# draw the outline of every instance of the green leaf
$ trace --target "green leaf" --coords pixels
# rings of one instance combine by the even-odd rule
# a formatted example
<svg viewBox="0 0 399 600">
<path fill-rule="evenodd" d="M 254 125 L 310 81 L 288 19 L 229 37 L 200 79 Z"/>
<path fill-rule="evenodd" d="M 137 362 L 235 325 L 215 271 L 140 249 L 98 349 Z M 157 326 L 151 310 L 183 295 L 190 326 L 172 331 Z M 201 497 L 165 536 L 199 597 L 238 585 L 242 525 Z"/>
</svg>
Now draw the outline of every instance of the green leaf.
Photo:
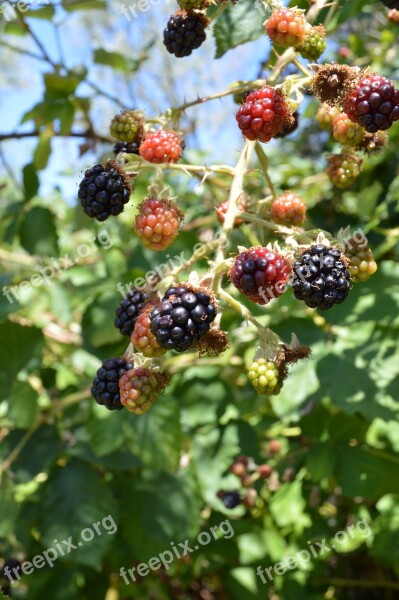
<svg viewBox="0 0 399 600">
<path fill-rule="evenodd" d="M 140 60 L 128 57 L 126 55 L 116 52 L 111 52 L 107 51 L 102 48 L 98 48 L 94 50 L 94 62 L 97 64 L 106 65 L 118 70 L 131 73 L 136 71 L 140 65 Z"/>
<path fill-rule="evenodd" d="M 49 209 L 42 207 L 36 206 L 27 212 L 21 226 L 20 236 L 23 247 L 32 254 L 53 257 L 59 255 L 58 238 L 55 222 L 55 216 Z"/>
<path fill-rule="evenodd" d="M 44 73 L 44 81 L 46 90 L 45 94 L 46 98 L 53 100 L 65 99 L 66 98 L 74 93 L 82 78 L 78 76 L 70 74 L 66 76 L 63 76 L 57 73 Z"/>
<path fill-rule="evenodd" d="M 39 137 L 37 146 L 34 152 L 33 158 L 33 162 L 36 169 L 40 170 L 44 169 L 47 165 L 51 152 L 51 142 L 53 133 L 50 128 L 46 128 L 41 132 Z"/>
<path fill-rule="evenodd" d="M 15 521 L 19 511 L 20 506 L 16 503 L 14 495 L 14 485 L 11 479 L 4 473 L 2 477 L 0 493 L 0 514 L 6 518 L 0 519 L 0 538 L 5 538 L 13 533 Z"/>
<path fill-rule="evenodd" d="M 104 407 L 96 405 L 92 410 L 91 416 L 87 424 L 87 429 L 89 436 L 90 444 L 96 455 L 100 457 L 108 454 L 118 449 L 124 443 L 124 437 L 122 429 L 123 423 L 126 418 L 126 411 L 112 412 L 103 409 Z"/>
<path fill-rule="evenodd" d="M 113 320 L 109 314 L 113 315 L 118 302 L 116 291 L 114 294 L 106 293 L 95 300 L 87 309 L 83 317 L 82 328 L 85 341 L 88 347 L 97 348 L 110 343 L 121 341 L 121 335 L 114 325 Z"/>
<path fill-rule="evenodd" d="M 77 2 L 74 0 L 62 0 L 62 5 L 65 10 L 69 12 L 80 10 L 105 10 L 107 7 L 106 0 L 84 0 Z"/>
<path fill-rule="evenodd" d="M 239 4 L 229 6 L 218 18 L 213 30 L 217 48 L 216 54 L 216 58 L 220 58 L 229 50 L 247 42 L 255 40 L 264 34 L 263 22 L 264 20 L 264 11 L 262 7 L 254 7 L 254 0 L 240 0 Z"/>
<path fill-rule="evenodd" d="M 25 197 L 27 201 L 33 198 L 38 192 L 40 183 L 34 163 L 29 163 L 23 167 L 22 174 L 23 172 L 23 181 Z"/>
<path fill-rule="evenodd" d="M 71 131 L 74 120 L 75 112 L 75 107 L 74 103 L 68 100 L 69 101 L 65 101 L 59 111 L 60 129 L 60 135 L 67 135 Z"/>
<path fill-rule="evenodd" d="M 104 518 L 110 516 L 115 523 L 117 519 L 116 506 L 109 487 L 105 483 L 100 476 L 87 465 L 77 460 L 73 460 L 63 468 L 58 468 L 46 485 L 42 495 L 42 503 L 41 517 L 38 527 L 42 535 L 42 542 L 45 547 L 53 547 L 54 539 L 67 540 L 71 536 L 75 545 L 82 545 L 65 556 L 66 561 L 86 565 L 99 569 L 102 558 L 112 543 L 112 535 L 99 525 L 102 535 L 96 534 L 92 525 L 100 521 L 101 525 Z M 88 528 L 94 533 L 92 541 L 85 541 L 81 536 L 81 531 Z"/>
<path fill-rule="evenodd" d="M 26 428 L 32 424 L 38 413 L 38 394 L 27 382 L 21 381 L 15 381 L 12 386 L 12 390 L 9 401 L 9 405 L 8 418 L 13 421 L 16 427 L 21 428 Z"/>
<path fill-rule="evenodd" d="M 310 525 L 310 520 L 304 512 L 306 507 L 306 503 L 302 493 L 302 485 L 301 481 L 297 480 L 294 482 L 282 485 L 278 491 L 274 494 L 270 502 L 270 511 L 279 527 L 293 526 L 297 531 L 301 532 L 305 526 Z"/>
<path fill-rule="evenodd" d="M 50 20 L 54 17 L 55 13 L 55 10 L 53 6 L 49 4 L 49 5 L 38 8 L 35 8 L 26 12 L 25 11 L 25 16 L 31 18 L 37 18 L 41 19 Z"/>
<path fill-rule="evenodd" d="M 318 482 L 327 477 L 333 472 L 337 460 L 335 447 L 331 444 L 321 443 L 312 447 L 306 455 L 306 467 L 310 476 L 314 481 Z"/>
<path fill-rule="evenodd" d="M 198 490 L 190 471 L 185 470 L 173 476 L 160 471 L 150 470 L 142 480 L 134 480 L 126 491 L 122 506 L 122 516 L 121 531 L 132 552 L 142 561 L 146 561 L 151 557 L 169 549 L 171 542 L 177 544 L 187 539 L 193 539 L 198 533 L 201 521 L 200 513 L 202 506 L 202 501 L 198 494 Z"/>
<path fill-rule="evenodd" d="M 123 415 L 122 424 L 123 430 L 126 437 L 128 446 L 134 454 L 140 458 L 144 465 L 158 469 L 161 464 L 165 471 L 175 471 L 178 466 L 181 451 L 182 437 L 179 402 L 169 395 L 161 395 L 152 408 L 145 414 L 137 416 L 131 414 Z"/>
<path fill-rule="evenodd" d="M 30 363 L 39 358 L 43 345 L 43 336 L 40 330 L 35 327 L 22 326 L 13 322 L 8 321 L 0 324 L 0 338 L 2 342 L 0 346 L 0 400 L 6 398 L 11 391 L 13 381 L 23 368 L 29 368 Z"/>
</svg>

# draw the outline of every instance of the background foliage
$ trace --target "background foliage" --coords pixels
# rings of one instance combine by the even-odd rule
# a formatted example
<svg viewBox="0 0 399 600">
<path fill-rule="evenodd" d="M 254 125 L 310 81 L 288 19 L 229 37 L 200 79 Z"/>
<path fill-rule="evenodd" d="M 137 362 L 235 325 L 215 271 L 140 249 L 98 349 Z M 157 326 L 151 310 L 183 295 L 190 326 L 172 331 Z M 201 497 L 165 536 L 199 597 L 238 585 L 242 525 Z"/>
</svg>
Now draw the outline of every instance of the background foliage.
<svg viewBox="0 0 399 600">
<path fill-rule="evenodd" d="M 379 271 L 368 282 L 356 286 L 346 302 L 323 315 L 308 311 L 288 293 L 266 309 L 250 307 L 288 343 L 292 332 L 313 349 L 310 360 L 293 367 L 280 395 L 269 405 L 257 397 L 244 376 L 256 346 L 255 332 L 226 308 L 221 325 L 230 332 L 231 348 L 219 358 L 197 358 L 193 353 L 165 359 L 173 378 L 170 387 L 155 406 L 143 417 L 105 411 L 89 398 L 90 383 L 102 359 L 123 353 L 127 344 L 113 325 L 113 311 L 120 298 L 116 283 L 127 283 L 178 253 L 190 257 L 194 245 L 216 227 L 213 206 L 227 197 L 226 185 L 201 184 L 179 174 L 168 177 L 188 224 L 170 251 L 155 256 L 143 249 L 131 233 L 132 209 L 102 225 L 91 222 L 75 204 L 76 185 L 83 167 L 112 155 L 106 124 L 119 105 L 143 107 L 153 115 L 199 93 L 221 91 L 220 82 L 266 74 L 274 59 L 262 29 L 262 15 L 246 0 L 226 9 L 216 21 L 205 48 L 183 65 L 175 60 L 162 81 L 155 75 L 168 60 L 158 40 L 169 6 L 153 7 L 130 24 L 120 15 L 118 3 L 65 1 L 41 7 L 37 5 L 8 23 L 3 18 L 0 46 L 12 86 L 26 86 L 26 71 L 32 63 L 36 79 L 19 126 L 7 132 L 15 117 L 4 98 L 0 222 L 1 286 L 18 286 L 57 257 L 76 257 L 76 247 L 94 239 L 105 226 L 113 245 L 106 250 L 103 243 L 44 285 L 23 290 L 11 304 L 3 294 L 0 303 L 0 516 L 0 556 L 30 560 L 58 539 L 78 538 L 81 530 L 110 513 L 119 525 L 115 536 L 104 535 L 56 562 L 55 568 L 37 570 L 12 588 L 14 597 L 35 600 L 46 595 L 57 600 L 105 598 L 109 600 L 189 598 L 253 600 L 268 598 L 290 600 L 397 598 L 399 587 L 398 437 L 399 385 L 399 277 L 398 254 L 399 222 L 398 125 L 391 128 L 389 148 L 365 161 L 363 173 L 350 191 L 333 189 L 325 174 L 326 156 L 334 147 L 328 135 L 320 131 L 314 118 L 318 103 L 308 96 L 300 109 L 300 128 L 292 137 L 267 145 L 271 176 L 277 189 L 298 189 L 310 207 L 310 225 L 334 232 L 348 225 L 362 227 L 379 262 Z M 399 71 L 398 26 L 389 23 L 379 1 L 340 1 L 320 12 L 321 23 L 328 18 L 329 44 L 326 59 L 374 69 L 395 80 Z M 230 97 L 186 112 L 182 124 L 186 139 L 185 162 L 234 162 L 240 144 Z M 235 530 L 234 537 L 205 546 L 185 560 L 176 561 L 168 573 L 158 571 L 127 587 L 118 574 L 121 566 L 129 568 L 216 524 L 228 516 Z M 268 566 L 306 547 L 308 540 L 328 539 L 362 517 L 371 525 L 372 536 L 352 542 L 264 586 L 254 572 L 258 565 Z M 241 506 L 228 512 L 216 495 L 218 490 L 240 487 L 228 468 L 240 453 L 273 465 L 278 475 L 273 485 L 257 485 L 260 500 L 251 512 Z M 140 174 L 133 200 L 136 206 L 144 196 L 150 180 Z M 248 190 L 258 198 L 264 191 L 261 176 L 255 169 Z M 281 455 L 269 457 L 266 445 L 272 438 L 282 442 Z M 246 244 L 241 232 L 234 232 L 234 244 Z M 211 70 L 202 74 L 205 59 Z"/>
</svg>

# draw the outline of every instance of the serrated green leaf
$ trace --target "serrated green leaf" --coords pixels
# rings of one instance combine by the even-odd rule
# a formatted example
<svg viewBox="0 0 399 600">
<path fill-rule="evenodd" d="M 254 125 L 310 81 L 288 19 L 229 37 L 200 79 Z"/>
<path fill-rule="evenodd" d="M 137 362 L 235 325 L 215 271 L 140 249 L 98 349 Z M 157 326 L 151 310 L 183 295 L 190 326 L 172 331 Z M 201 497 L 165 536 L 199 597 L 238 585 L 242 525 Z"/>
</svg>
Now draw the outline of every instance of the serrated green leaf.
<svg viewBox="0 0 399 600">
<path fill-rule="evenodd" d="M 216 58 L 220 58 L 229 50 L 247 42 L 252 41 L 265 34 L 263 26 L 264 16 L 264 12 L 261 7 L 258 11 L 254 4 L 253 0 L 240 0 L 239 4 L 229 6 L 217 19 L 216 23 L 213 30 L 217 49 L 216 54 Z"/>
</svg>

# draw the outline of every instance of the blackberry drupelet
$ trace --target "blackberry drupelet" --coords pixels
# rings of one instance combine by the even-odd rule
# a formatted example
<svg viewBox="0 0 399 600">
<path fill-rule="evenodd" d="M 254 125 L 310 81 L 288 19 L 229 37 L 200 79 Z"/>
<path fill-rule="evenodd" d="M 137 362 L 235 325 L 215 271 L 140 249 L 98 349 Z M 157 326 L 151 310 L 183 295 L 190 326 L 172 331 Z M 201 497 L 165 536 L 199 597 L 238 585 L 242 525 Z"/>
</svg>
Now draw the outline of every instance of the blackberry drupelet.
<svg viewBox="0 0 399 600">
<path fill-rule="evenodd" d="M 177 57 L 183 57 L 188 56 L 205 41 L 206 37 L 205 29 L 208 22 L 206 18 L 201 14 L 188 12 L 184 10 L 180 10 L 171 16 L 167 23 L 164 33 L 164 43 L 169 53 L 173 54 Z"/>
<path fill-rule="evenodd" d="M 121 410 L 123 407 L 120 400 L 119 380 L 128 370 L 133 369 L 133 365 L 122 358 L 111 358 L 103 361 L 102 366 L 98 369 L 97 374 L 93 382 L 91 390 L 91 394 L 98 404 L 103 405 L 110 410 Z"/>
<path fill-rule="evenodd" d="M 115 155 L 122 153 L 134 154 L 138 155 L 139 154 L 139 150 L 140 142 L 116 142 L 113 147 L 113 151 Z"/>
<path fill-rule="evenodd" d="M 208 293 L 200 290 L 195 290 L 188 286 L 176 286 L 168 289 L 165 294 L 160 305 L 154 308 L 150 316 L 151 324 L 150 328 L 160 346 L 168 350 L 185 351 L 209 331 L 210 327 L 216 316 L 216 307 Z"/>
<path fill-rule="evenodd" d="M 115 319 L 114 323 L 116 328 L 118 328 L 123 335 L 129 336 L 132 334 L 138 316 L 143 308 L 150 298 L 150 294 L 138 290 L 134 288 L 127 293 L 126 298 L 123 298 L 116 309 L 115 314 Z"/>
<path fill-rule="evenodd" d="M 300 300 L 303 300 L 307 306 L 324 310 L 331 308 L 335 304 L 339 304 L 345 300 L 348 294 L 350 287 L 350 274 L 343 260 L 343 256 L 340 251 L 336 248 L 323 245 L 314 245 L 307 249 L 294 264 L 294 271 L 293 288 L 295 297 Z"/>
<path fill-rule="evenodd" d="M 132 189 L 129 178 L 119 166 L 113 161 L 109 161 L 104 165 L 98 164 L 87 170 L 84 177 L 79 186 L 78 196 L 84 211 L 89 217 L 94 218 L 101 222 L 106 220 L 111 215 L 115 216 L 120 214 L 124 210 L 124 206 L 129 200 Z"/>
</svg>

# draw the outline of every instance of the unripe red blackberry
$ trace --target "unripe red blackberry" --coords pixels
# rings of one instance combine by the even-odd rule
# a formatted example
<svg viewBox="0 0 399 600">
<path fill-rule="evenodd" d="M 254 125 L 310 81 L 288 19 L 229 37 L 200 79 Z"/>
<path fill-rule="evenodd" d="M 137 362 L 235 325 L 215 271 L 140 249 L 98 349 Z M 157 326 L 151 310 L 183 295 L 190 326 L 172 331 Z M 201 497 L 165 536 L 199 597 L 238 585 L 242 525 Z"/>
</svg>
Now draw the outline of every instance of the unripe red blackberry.
<svg viewBox="0 0 399 600">
<path fill-rule="evenodd" d="M 319 59 L 325 50 L 326 48 L 326 31 L 323 25 L 309 27 L 306 30 L 305 37 L 299 46 L 297 46 L 297 50 L 303 58 L 314 61 Z"/>
<path fill-rule="evenodd" d="M 230 202 L 226 201 L 215 207 L 217 219 L 219 223 L 223 224 L 225 220 L 225 216 L 228 209 L 229 203 Z M 234 228 L 240 227 L 245 221 L 240 217 L 236 217 L 234 223 Z M 239 202 L 239 208 L 241 212 L 245 212 L 247 207 L 245 201 L 241 200 Z"/>
<path fill-rule="evenodd" d="M 261 142 L 268 142 L 281 130 L 284 125 L 292 119 L 289 107 L 284 97 L 281 92 L 268 86 L 250 93 L 247 97 L 244 104 L 239 108 L 236 114 L 236 118 L 239 127 L 245 137 L 250 140 L 258 140 Z"/>
<path fill-rule="evenodd" d="M 184 10 L 180 10 L 172 15 L 168 21 L 164 33 L 164 44 L 169 53 L 173 54 L 177 57 L 185 57 L 190 55 L 194 49 L 198 48 L 206 40 L 206 35 L 205 30 L 209 21 L 203 14 L 194 12 L 188 12 Z"/>
<path fill-rule="evenodd" d="M 185 351 L 197 342 L 209 331 L 210 327 L 216 316 L 216 306 L 211 296 L 207 291 L 184 284 L 184 285 L 171 287 L 166 292 L 160 305 L 154 308 L 150 314 L 151 330 L 160 346 L 168 350 Z"/>
<path fill-rule="evenodd" d="M 152 296 L 146 292 L 132 288 L 121 301 L 117 307 L 115 313 L 115 319 L 114 323 L 123 335 L 129 336 L 133 333 L 134 326 L 138 316 L 143 308 Z"/>
<path fill-rule="evenodd" d="M 299 196 L 298 196 L 292 192 L 287 191 L 273 201 L 270 207 L 270 217 L 273 222 L 284 225 L 293 225 L 297 226 L 303 224 L 306 219 L 306 206 Z"/>
<path fill-rule="evenodd" d="M 247 493 L 245 497 L 242 502 L 245 507 L 247 508 L 251 508 L 255 506 L 256 504 L 257 499 L 258 495 L 256 490 L 253 488 L 247 490 Z"/>
<path fill-rule="evenodd" d="M 101 366 L 98 370 L 91 389 L 91 394 L 98 404 L 103 405 L 110 410 L 120 410 L 124 407 L 121 403 L 119 389 L 119 380 L 123 374 L 133 369 L 133 364 L 122 358 L 112 358 L 104 360 Z"/>
<path fill-rule="evenodd" d="M 398 4 L 398 8 L 389 10 L 388 14 L 387 16 L 389 21 L 396 24 L 399 24 L 399 1 Z"/>
<path fill-rule="evenodd" d="M 372 252 L 368 245 L 362 246 L 352 238 L 346 242 L 346 247 L 345 254 L 350 261 L 350 265 L 348 267 L 352 281 L 356 283 L 367 281 L 377 270 L 377 264 L 374 259 Z"/>
<path fill-rule="evenodd" d="M 259 358 L 253 362 L 249 368 L 248 372 L 248 376 L 254 388 L 259 395 L 274 395 L 280 393 L 281 385 L 279 371 L 275 362 L 267 360 L 263 358 Z"/>
<path fill-rule="evenodd" d="M 141 111 L 125 110 L 113 117 L 110 126 L 110 135 L 120 142 L 124 142 L 131 143 L 133 142 L 140 143 L 143 133 L 143 117 Z"/>
<path fill-rule="evenodd" d="M 307 23 L 302 11 L 289 8 L 281 8 L 273 13 L 270 18 L 266 20 L 265 25 L 266 32 L 273 43 L 281 47 L 296 47 L 302 43 L 305 37 L 307 25 Z"/>
<path fill-rule="evenodd" d="M 183 213 L 178 208 L 171 200 L 148 198 L 139 206 L 139 212 L 136 217 L 135 222 L 135 231 L 142 241 L 145 247 L 157 251 L 164 250 L 174 242 L 179 232 L 179 225 L 183 217 Z"/>
<path fill-rule="evenodd" d="M 293 288 L 295 297 L 300 300 L 303 300 L 308 307 L 317 308 L 321 310 L 326 310 L 330 308 L 335 304 L 339 304 L 345 300 L 349 292 L 350 286 L 350 273 L 346 266 L 344 258 L 340 251 L 336 248 L 318 244 L 310 247 L 301 254 L 298 260 L 294 262 L 294 273 Z"/>
<path fill-rule="evenodd" d="M 260 478 L 265 479 L 269 478 L 271 475 L 273 471 L 273 470 L 271 466 L 267 464 L 263 464 L 258 467 L 258 470 Z"/>
<path fill-rule="evenodd" d="M 388 78 L 377 75 L 372 75 L 359 80 L 352 90 L 347 96 L 343 104 L 343 109 L 351 120 L 361 125 L 370 133 L 374 133 L 380 130 L 387 130 L 399 117 L 399 90 L 394 87 L 392 83 Z"/>
<path fill-rule="evenodd" d="M 131 338 L 131 341 L 137 351 L 141 352 L 144 356 L 153 358 L 161 356 L 166 353 L 166 349 L 161 347 L 152 333 L 150 329 L 150 313 L 153 309 L 155 305 L 149 304 L 143 312 L 141 312 L 137 318 Z"/>
<path fill-rule="evenodd" d="M 364 128 L 358 124 L 350 120 L 346 113 L 341 113 L 334 117 L 332 124 L 332 134 L 335 140 L 342 145 L 357 146 L 362 140 L 366 132 Z"/>
<path fill-rule="evenodd" d="M 316 114 L 316 119 L 321 129 L 326 130 L 331 130 L 333 121 L 336 116 L 340 114 L 340 110 L 336 107 L 332 107 L 325 103 L 321 103 Z"/>
<path fill-rule="evenodd" d="M 233 284 L 245 295 L 253 302 L 263 305 L 280 296 L 286 289 L 291 272 L 291 268 L 289 263 L 286 258 L 264 247 L 253 247 L 237 256 L 230 271 L 230 278 Z"/>
<path fill-rule="evenodd" d="M 345 188 L 353 184 L 361 172 L 361 168 L 362 160 L 354 154 L 348 153 L 343 153 L 341 154 L 331 155 L 328 160 L 329 162 L 327 169 L 327 174 L 330 180 L 336 187 Z"/>
<path fill-rule="evenodd" d="M 172 131 L 168 131 L 158 130 L 147 134 L 144 140 L 140 145 L 139 150 L 140 156 L 149 162 L 157 164 L 166 163 L 175 163 L 180 159 L 182 151 L 182 143 L 180 137 Z"/>
<path fill-rule="evenodd" d="M 267 446 L 268 451 L 272 454 L 279 454 L 281 451 L 281 443 L 277 440 L 271 440 L 268 444 L 268 448 Z"/>
<path fill-rule="evenodd" d="M 125 172 L 113 161 L 109 161 L 103 165 L 98 164 L 87 170 L 80 184 L 78 194 L 83 210 L 89 217 L 94 218 L 101 222 L 106 220 L 111 215 L 115 216 L 120 214 L 124 210 L 124 206 L 129 200 L 132 189 L 129 178 Z"/>
<path fill-rule="evenodd" d="M 161 374 L 151 369 L 142 367 L 137 367 L 127 372 L 121 377 L 119 382 L 120 392 L 120 400 L 122 404 L 128 411 L 139 415 L 143 414 L 151 408 L 166 385 L 166 378 Z"/>
</svg>

